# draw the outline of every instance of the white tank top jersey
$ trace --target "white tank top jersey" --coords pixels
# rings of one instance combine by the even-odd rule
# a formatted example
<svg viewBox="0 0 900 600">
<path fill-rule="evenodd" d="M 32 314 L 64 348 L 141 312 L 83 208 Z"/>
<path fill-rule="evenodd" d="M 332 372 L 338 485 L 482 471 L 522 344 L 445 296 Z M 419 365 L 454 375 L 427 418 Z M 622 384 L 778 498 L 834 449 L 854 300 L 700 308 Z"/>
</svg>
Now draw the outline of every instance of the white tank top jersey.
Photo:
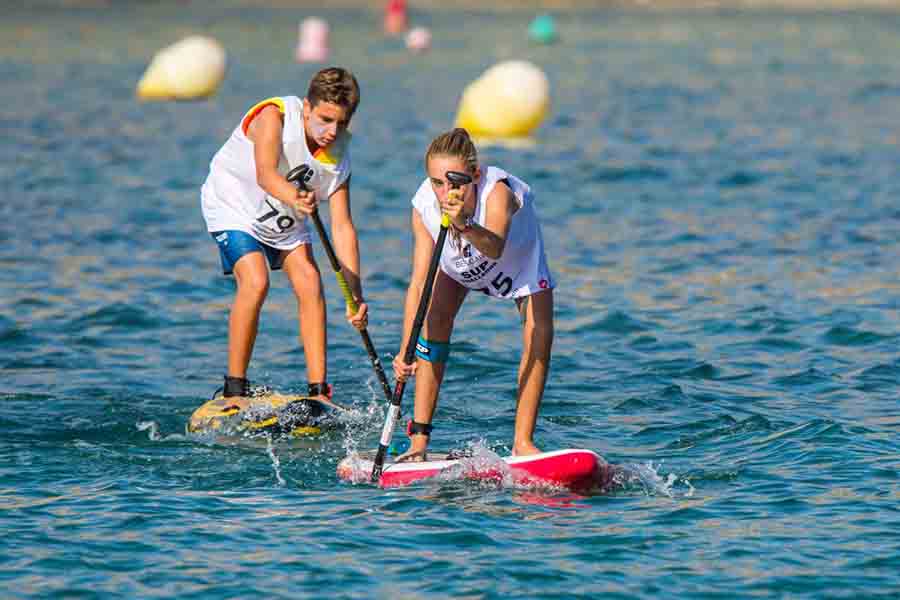
<svg viewBox="0 0 900 600">
<path fill-rule="evenodd" d="M 530 187 L 521 180 L 496 167 L 482 168 L 482 177 L 477 186 L 477 201 L 474 219 L 480 225 L 484 226 L 487 200 L 497 181 L 506 180 L 519 206 L 512 219 L 503 253 L 497 261 L 486 257 L 462 237 L 458 243 L 452 243 L 449 232 L 442 252 L 440 265 L 443 272 L 465 287 L 484 292 L 493 297 L 506 298 L 522 298 L 546 289 L 554 289 L 555 283 L 547 264 L 540 225 L 535 211 L 533 194 Z M 412 199 L 413 208 L 421 215 L 424 224 L 435 241 L 439 235 L 441 215 L 437 198 L 427 177 Z"/>
<path fill-rule="evenodd" d="M 245 135 L 250 122 L 265 106 L 274 105 L 284 114 L 282 155 L 278 167 L 279 174 L 285 175 L 293 168 L 303 165 L 307 167 L 305 178 L 307 187 L 315 192 L 320 201 L 326 200 L 350 177 L 351 167 L 349 149 L 350 133 L 345 131 L 328 147 L 313 154 L 308 149 L 303 123 L 303 104 L 300 98 L 292 96 L 270 98 L 259 103 L 246 113 L 227 141 L 212 159 L 209 174 L 201 190 L 201 204 L 208 231 L 239 230 L 274 248 L 289 250 L 310 241 L 310 234 L 305 223 L 305 216 L 270 196 L 257 184 L 253 142 Z"/>
</svg>

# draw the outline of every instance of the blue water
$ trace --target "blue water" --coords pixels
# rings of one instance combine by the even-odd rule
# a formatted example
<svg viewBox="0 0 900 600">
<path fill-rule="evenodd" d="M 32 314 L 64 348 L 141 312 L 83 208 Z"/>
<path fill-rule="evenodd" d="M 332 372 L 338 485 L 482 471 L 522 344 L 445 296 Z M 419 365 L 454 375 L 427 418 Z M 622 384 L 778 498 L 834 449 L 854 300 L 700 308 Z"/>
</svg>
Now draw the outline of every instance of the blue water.
<svg viewBox="0 0 900 600">
<path fill-rule="evenodd" d="M 343 9 L 320 12 L 332 22 L 333 61 L 356 70 L 364 91 L 355 121 L 353 211 L 360 232 L 373 342 L 386 362 L 398 349 L 402 302 L 409 270 L 408 200 L 423 175 L 421 156 L 431 136 L 450 126 L 462 87 L 499 59 L 528 58 L 548 72 L 554 103 L 532 149 L 483 148 L 482 158 L 527 179 L 536 189 L 551 266 L 559 282 L 553 362 L 536 437 L 542 448 L 589 447 L 634 475 L 611 493 L 584 497 L 450 481 L 390 491 L 338 482 L 334 467 L 350 450 L 375 448 L 385 404 L 357 335 L 344 323 L 340 294 L 317 245 L 329 302 L 330 376 L 339 399 L 353 407 L 353 420 L 337 432 L 306 441 L 202 440 L 183 434 L 188 416 L 218 386 L 225 364 L 226 320 L 233 284 L 220 275 L 215 247 L 203 229 L 198 193 L 210 159 L 247 107 L 267 95 L 302 92 L 315 67 L 291 62 L 301 11 L 226 3 L 7 10 L 0 28 L 0 186 L 0 432 L 0 595 L 6 598 L 179 598 L 322 597 L 886 598 L 900 596 L 900 354 L 900 184 L 898 14 L 590 11 L 558 15 L 559 45 L 528 45 L 528 13 L 413 12 L 435 34 L 433 51 L 417 58 L 379 35 L 378 13 Z M 511 440 L 520 334 L 512 306 L 473 295 L 462 310 L 433 443 L 442 449 L 468 444 L 505 455 Z M 193 31 L 216 35 L 229 51 L 228 76 L 216 98 L 194 103 L 139 103 L 133 89 L 153 51 Z M 252 378 L 288 393 L 306 384 L 292 295 L 283 277 L 274 276 L 251 369 Z"/>
</svg>

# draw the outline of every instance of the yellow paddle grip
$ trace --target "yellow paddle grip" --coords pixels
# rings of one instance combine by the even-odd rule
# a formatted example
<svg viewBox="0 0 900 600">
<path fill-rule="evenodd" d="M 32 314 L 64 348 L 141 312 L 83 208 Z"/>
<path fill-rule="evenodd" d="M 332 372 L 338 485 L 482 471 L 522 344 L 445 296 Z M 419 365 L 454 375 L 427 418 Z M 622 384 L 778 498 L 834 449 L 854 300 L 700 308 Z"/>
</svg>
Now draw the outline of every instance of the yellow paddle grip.
<svg viewBox="0 0 900 600">
<path fill-rule="evenodd" d="M 347 306 L 354 315 L 358 312 L 359 308 L 353 297 L 348 284 L 342 272 L 337 270 L 335 273 L 337 281 L 341 290 Z"/>
</svg>

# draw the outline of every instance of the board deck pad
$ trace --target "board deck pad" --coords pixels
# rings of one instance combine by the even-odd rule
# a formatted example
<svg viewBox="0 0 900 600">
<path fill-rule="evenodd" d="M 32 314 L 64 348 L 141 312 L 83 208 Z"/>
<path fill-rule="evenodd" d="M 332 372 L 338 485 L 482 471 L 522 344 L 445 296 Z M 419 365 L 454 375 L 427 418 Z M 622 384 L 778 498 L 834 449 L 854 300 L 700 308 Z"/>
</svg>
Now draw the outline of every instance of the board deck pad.
<svg viewBox="0 0 900 600">
<path fill-rule="evenodd" d="M 509 481 L 514 485 L 530 487 L 553 486 L 576 490 L 588 490 L 606 487 L 612 479 L 612 467 L 593 451 L 584 449 L 563 449 L 522 457 L 507 457 L 452 454 L 429 452 L 427 462 L 396 462 L 391 458 L 386 462 L 378 484 L 382 487 L 398 487 L 433 478 L 486 480 L 504 482 Z M 374 451 L 348 456 L 339 463 L 336 471 L 340 479 L 356 483 L 369 482 L 374 462 Z"/>
<path fill-rule="evenodd" d="M 243 409 L 236 404 L 233 399 L 218 396 L 208 401 L 194 411 L 187 426 L 188 433 L 238 433 L 246 435 L 261 435 L 270 434 L 299 436 L 319 434 L 333 420 L 334 413 L 343 409 L 336 404 L 321 402 L 315 398 L 296 395 L 284 395 L 275 392 L 251 398 L 248 408 Z"/>
</svg>

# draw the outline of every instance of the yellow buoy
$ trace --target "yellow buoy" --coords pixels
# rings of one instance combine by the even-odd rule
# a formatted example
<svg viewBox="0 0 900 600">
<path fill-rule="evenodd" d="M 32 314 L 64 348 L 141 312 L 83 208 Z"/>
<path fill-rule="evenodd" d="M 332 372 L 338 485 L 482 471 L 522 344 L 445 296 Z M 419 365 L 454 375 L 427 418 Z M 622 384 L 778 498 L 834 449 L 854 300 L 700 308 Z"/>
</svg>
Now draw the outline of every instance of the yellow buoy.
<svg viewBox="0 0 900 600">
<path fill-rule="evenodd" d="M 157 52 L 138 84 L 136 92 L 139 98 L 150 100 L 178 99 L 176 100 L 204 98 L 214 94 L 224 78 L 226 57 L 223 47 L 214 39 L 202 36 L 190 36 Z"/>
<path fill-rule="evenodd" d="M 549 110 L 549 82 L 542 70 L 528 61 L 508 61 L 494 65 L 466 87 L 461 100 L 456 120 L 457 126 L 467 129 L 472 136 L 492 138 L 506 138 L 527 137 L 540 125 Z"/>
</svg>

